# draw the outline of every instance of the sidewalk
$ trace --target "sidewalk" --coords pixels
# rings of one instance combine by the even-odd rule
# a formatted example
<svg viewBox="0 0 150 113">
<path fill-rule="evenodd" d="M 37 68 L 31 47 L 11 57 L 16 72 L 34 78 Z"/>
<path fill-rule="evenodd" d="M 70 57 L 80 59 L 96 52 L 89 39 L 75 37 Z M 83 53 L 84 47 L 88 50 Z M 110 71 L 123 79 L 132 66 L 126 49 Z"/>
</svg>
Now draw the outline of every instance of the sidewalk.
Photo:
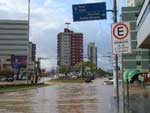
<svg viewBox="0 0 150 113">
<path fill-rule="evenodd" d="M 149 113 L 150 109 L 149 105 L 150 107 L 150 84 L 144 85 L 146 86 L 138 85 L 130 84 L 129 87 L 129 96 L 128 98 L 126 94 L 125 99 L 125 111 L 128 112 L 130 111 L 132 113 L 132 112 L 137 113 Z M 125 89 L 126 91 L 126 88 Z"/>
</svg>

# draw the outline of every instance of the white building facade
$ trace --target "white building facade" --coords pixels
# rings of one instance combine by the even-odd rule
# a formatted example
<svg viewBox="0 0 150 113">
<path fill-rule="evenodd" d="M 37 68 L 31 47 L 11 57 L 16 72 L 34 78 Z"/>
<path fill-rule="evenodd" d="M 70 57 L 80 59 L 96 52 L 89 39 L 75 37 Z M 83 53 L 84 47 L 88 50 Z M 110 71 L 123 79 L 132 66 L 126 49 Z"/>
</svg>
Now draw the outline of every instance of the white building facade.
<svg viewBox="0 0 150 113">
<path fill-rule="evenodd" d="M 141 5 L 144 0 L 127 0 L 127 7 L 134 7 L 139 5 L 140 3 Z"/>
<path fill-rule="evenodd" d="M 7 68 L 5 67 L 12 69 L 13 66 L 17 66 L 15 65 L 12 66 L 12 58 L 16 58 L 15 57 L 19 58 L 21 63 L 23 64 L 22 67 L 23 68 L 25 69 L 26 67 L 28 51 L 28 21 L 18 20 L 0 20 L 0 69 Z M 15 60 L 14 62 L 16 62 Z"/>
<path fill-rule="evenodd" d="M 143 5 L 137 20 L 137 25 L 138 31 L 137 36 L 138 44 L 137 42 L 138 46 L 138 47 L 143 48 L 150 48 L 150 0 L 145 0 L 144 4 Z"/>
</svg>

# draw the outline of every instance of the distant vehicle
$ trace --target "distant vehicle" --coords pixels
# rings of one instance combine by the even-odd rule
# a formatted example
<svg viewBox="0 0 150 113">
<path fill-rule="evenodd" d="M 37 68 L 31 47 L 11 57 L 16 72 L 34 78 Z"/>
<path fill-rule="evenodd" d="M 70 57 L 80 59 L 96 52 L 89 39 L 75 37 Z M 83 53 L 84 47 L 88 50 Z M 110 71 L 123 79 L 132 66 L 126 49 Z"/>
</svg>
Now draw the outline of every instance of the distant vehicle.
<svg viewBox="0 0 150 113">
<path fill-rule="evenodd" d="M 65 74 L 58 74 L 58 79 L 65 79 Z"/>
<path fill-rule="evenodd" d="M 74 75 L 73 75 L 72 74 L 71 79 L 77 79 L 79 77 Z"/>
<path fill-rule="evenodd" d="M 113 77 L 109 77 L 108 80 L 113 80 Z"/>
<path fill-rule="evenodd" d="M 14 78 L 10 76 L 11 77 L 9 77 L 4 76 L 0 78 L 0 81 L 4 81 L 2 82 L 6 81 L 10 82 L 14 81 Z"/>
<path fill-rule="evenodd" d="M 14 80 L 14 78 L 12 77 L 7 77 L 7 81 L 9 82 L 13 82 Z"/>
<path fill-rule="evenodd" d="M 1 76 L 0 81 L 7 81 L 7 77 L 2 77 Z"/>
<path fill-rule="evenodd" d="M 85 80 L 86 83 L 92 82 L 92 81 L 91 77 L 86 77 Z"/>
<path fill-rule="evenodd" d="M 109 77 L 108 80 L 105 80 L 104 83 L 108 85 L 113 85 L 114 81 L 113 77 Z M 121 81 L 123 80 L 118 80 L 119 83 L 123 82 Z"/>
<path fill-rule="evenodd" d="M 21 77 L 21 80 L 27 80 L 27 78 L 28 77 L 25 76 Z"/>
</svg>

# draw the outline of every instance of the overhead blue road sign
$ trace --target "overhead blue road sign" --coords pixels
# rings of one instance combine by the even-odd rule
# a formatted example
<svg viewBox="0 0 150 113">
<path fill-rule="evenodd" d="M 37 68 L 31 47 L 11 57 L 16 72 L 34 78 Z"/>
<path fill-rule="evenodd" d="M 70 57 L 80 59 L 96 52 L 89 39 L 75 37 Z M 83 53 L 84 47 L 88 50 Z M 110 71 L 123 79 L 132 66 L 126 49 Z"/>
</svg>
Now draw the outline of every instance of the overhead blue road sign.
<svg viewBox="0 0 150 113">
<path fill-rule="evenodd" d="M 73 21 L 82 21 L 93 20 L 97 20 L 106 19 L 106 3 L 104 2 L 99 2 L 101 3 L 97 3 L 83 4 L 77 4 L 72 6 L 73 14 Z"/>
</svg>

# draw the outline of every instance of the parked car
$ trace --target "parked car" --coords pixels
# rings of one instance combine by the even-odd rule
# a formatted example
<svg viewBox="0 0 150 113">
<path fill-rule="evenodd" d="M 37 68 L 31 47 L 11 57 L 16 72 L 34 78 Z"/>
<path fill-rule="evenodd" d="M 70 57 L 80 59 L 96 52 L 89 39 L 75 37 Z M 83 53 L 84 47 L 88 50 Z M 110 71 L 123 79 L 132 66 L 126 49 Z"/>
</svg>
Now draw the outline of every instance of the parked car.
<svg viewBox="0 0 150 113">
<path fill-rule="evenodd" d="M 12 77 L 7 77 L 7 80 L 6 81 L 10 82 L 14 81 L 14 78 Z"/>
<path fill-rule="evenodd" d="M 27 77 L 26 76 L 22 76 L 21 79 L 22 80 L 27 80 Z"/>
<path fill-rule="evenodd" d="M 85 77 L 85 82 L 87 83 L 92 82 L 92 81 L 91 77 Z"/>
<path fill-rule="evenodd" d="M 5 82 L 4 81 L 10 82 L 14 81 L 14 78 L 10 76 L 8 77 L 4 76 L 0 78 L 0 82 L 1 81 Z"/>
<path fill-rule="evenodd" d="M 71 79 L 77 79 L 79 77 L 74 75 L 73 75 L 72 74 Z"/>
<path fill-rule="evenodd" d="M 7 81 L 7 77 L 0 77 L 0 81 L 5 82 L 3 81 Z"/>
<path fill-rule="evenodd" d="M 65 79 L 65 74 L 58 74 L 58 79 Z"/>
</svg>

